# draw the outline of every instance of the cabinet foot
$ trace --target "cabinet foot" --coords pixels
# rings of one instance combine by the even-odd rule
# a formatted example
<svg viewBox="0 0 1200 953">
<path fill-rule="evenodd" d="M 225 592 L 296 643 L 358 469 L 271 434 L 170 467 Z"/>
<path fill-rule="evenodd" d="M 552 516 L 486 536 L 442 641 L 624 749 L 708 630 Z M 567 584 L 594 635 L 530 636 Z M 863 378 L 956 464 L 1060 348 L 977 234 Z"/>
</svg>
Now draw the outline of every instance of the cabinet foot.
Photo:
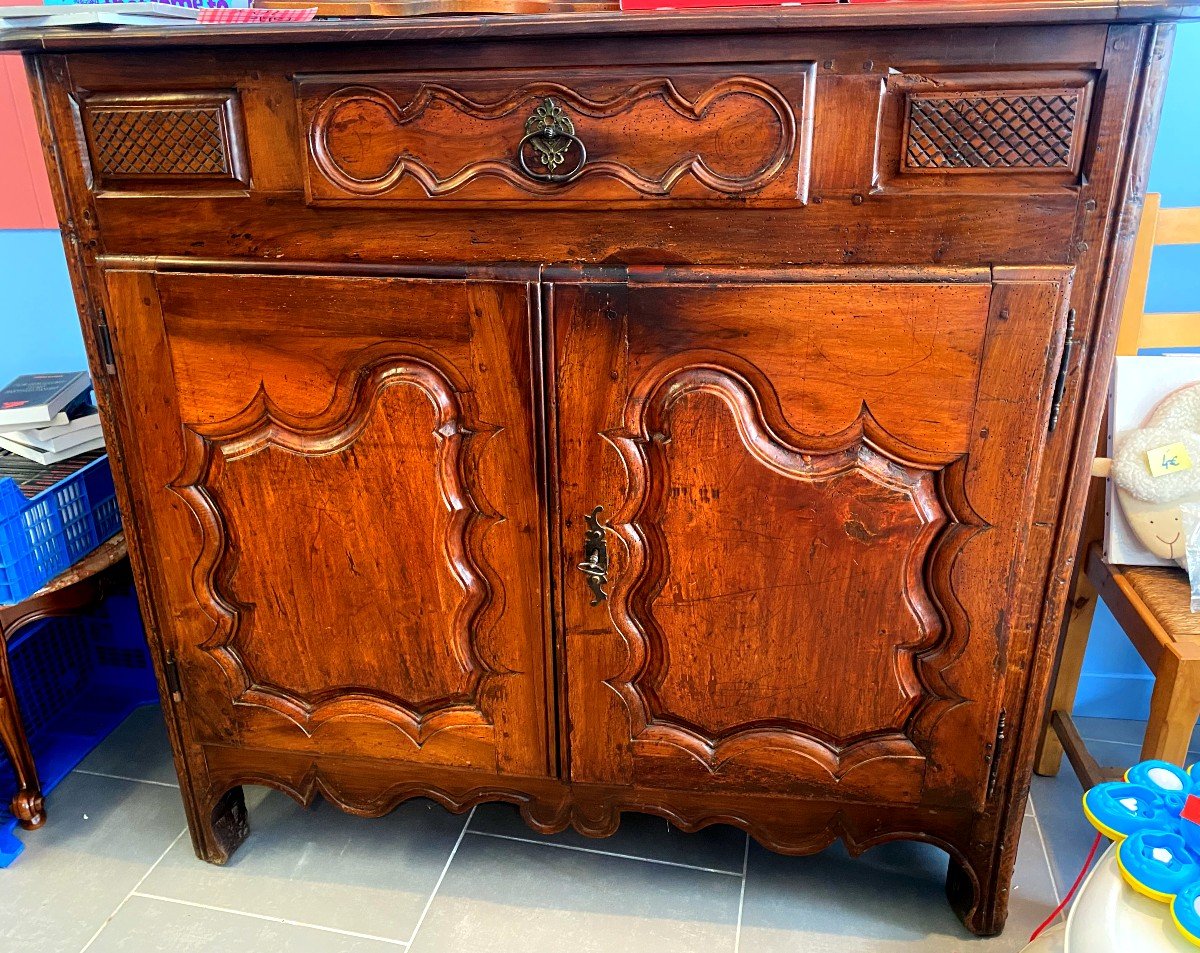
<svg viewBox="0 0 1200 953">
<path fill-rule="evenodd" d="M 976 936 L 985 937 L 998 935 L 1004 928 L 1008 912 L 1008 883 L 998 876 L 998 872 L 982 864 L 968 865 L 951 856 L 947 876 L 946 893 L 951 906 L 966 928 Z"/>
<path fill-rule="evenodd" d="M 231 788 L 221 796 L 209 812 L 201 812 L 201 828 L 196 844 L 197 855 L 205 861 L 218 865 L 225 865 L 249 834 L 248 816 L 242 786 Z"/>
</svg>

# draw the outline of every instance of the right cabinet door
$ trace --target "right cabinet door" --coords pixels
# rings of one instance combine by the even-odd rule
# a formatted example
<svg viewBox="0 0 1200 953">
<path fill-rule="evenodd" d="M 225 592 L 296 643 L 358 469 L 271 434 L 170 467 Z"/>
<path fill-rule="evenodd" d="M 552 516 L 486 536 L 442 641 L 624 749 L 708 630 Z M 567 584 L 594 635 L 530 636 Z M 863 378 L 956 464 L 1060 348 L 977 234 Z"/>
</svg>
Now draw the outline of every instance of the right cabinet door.
<svg viewBox="0 0 1200 953">
<path fill-rule="evenodd" d="M 1021 586 L 1027 534 L 1063 340 L 1067 271 L 1034 269 L 838 274 L 825 281 L 667 274 L 641 280 L 586 279 L 551 285 L 560 496 L 561 593 L 571 778 L 579 782 L 979 807 L 986 795 L 1004 688 L 1004 661 L 1011 630 L 1038 586 Z M 599 506 L 599 532 L 586 519 Z"/>
</svg>

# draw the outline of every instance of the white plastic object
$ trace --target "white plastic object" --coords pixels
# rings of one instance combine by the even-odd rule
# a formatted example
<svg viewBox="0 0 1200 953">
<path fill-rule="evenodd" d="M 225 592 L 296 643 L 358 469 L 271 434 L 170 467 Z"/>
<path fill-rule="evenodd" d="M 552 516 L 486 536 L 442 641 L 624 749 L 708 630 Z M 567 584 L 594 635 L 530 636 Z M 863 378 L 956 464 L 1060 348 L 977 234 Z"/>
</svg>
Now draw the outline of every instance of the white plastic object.
<svg viewBox="0 0 1200 953">
<path fill-rule="evenodd" d="M 1125 883 L 1118 870 L 1116 845 L 1110 845 L 1080 887 L 1065 923 L 1047 929 L 1037 940 L 1025 947 L 1023 953 L 1197 953 L 1198 947 L 1190 943 L 1177 929 L 1172 921 L 1169 906 L 1152 900 L 1135 892 Z"/>
</svg>

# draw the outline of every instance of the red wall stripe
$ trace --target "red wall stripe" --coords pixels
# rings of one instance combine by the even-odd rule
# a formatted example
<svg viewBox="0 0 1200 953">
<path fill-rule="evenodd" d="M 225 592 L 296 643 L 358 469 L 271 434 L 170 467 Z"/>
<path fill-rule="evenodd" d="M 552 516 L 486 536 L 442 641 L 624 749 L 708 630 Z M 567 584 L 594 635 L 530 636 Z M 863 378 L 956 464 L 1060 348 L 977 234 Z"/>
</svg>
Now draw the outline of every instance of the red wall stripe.
<svg viewBox="0 0 1200 953">
<path fill-rule="evenodd" d="M 58 228 L 27 82 L 20 57 L 14 54 L 2 54 L 0 58 L 0 229 L 35 229 Z M 0 5 L 16 5 L 27 0 L 0 0 Z"/>
</svg>

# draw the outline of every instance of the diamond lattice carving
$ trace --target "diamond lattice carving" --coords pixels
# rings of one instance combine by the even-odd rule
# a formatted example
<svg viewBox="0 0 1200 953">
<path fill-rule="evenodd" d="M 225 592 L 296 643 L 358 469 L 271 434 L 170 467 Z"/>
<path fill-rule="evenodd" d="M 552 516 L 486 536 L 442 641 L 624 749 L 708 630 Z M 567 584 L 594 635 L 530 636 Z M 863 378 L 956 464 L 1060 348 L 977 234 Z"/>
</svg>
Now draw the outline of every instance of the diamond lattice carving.
<svg viewBox="0 0 1200 953">
<path fill-rule="evenodd" d="M 231 174 L 220 105 L 209 106 L 152 108 L 95 108 L 89 112 L 94 150 L 93 160 L 98 173 L 109 177 L 186 175 L 191 176 L 222 176 Z"/>
<path fill-rule="evenodd" d="M 1080 95 L 1069 94 L 988 94 L 945 97 L 911 97 L 910 102 L 909 131 L 906 162 L 909 168 L 925 170 L 990 169 L 1070 170 L 1080 107 Z"/>
</svg>

